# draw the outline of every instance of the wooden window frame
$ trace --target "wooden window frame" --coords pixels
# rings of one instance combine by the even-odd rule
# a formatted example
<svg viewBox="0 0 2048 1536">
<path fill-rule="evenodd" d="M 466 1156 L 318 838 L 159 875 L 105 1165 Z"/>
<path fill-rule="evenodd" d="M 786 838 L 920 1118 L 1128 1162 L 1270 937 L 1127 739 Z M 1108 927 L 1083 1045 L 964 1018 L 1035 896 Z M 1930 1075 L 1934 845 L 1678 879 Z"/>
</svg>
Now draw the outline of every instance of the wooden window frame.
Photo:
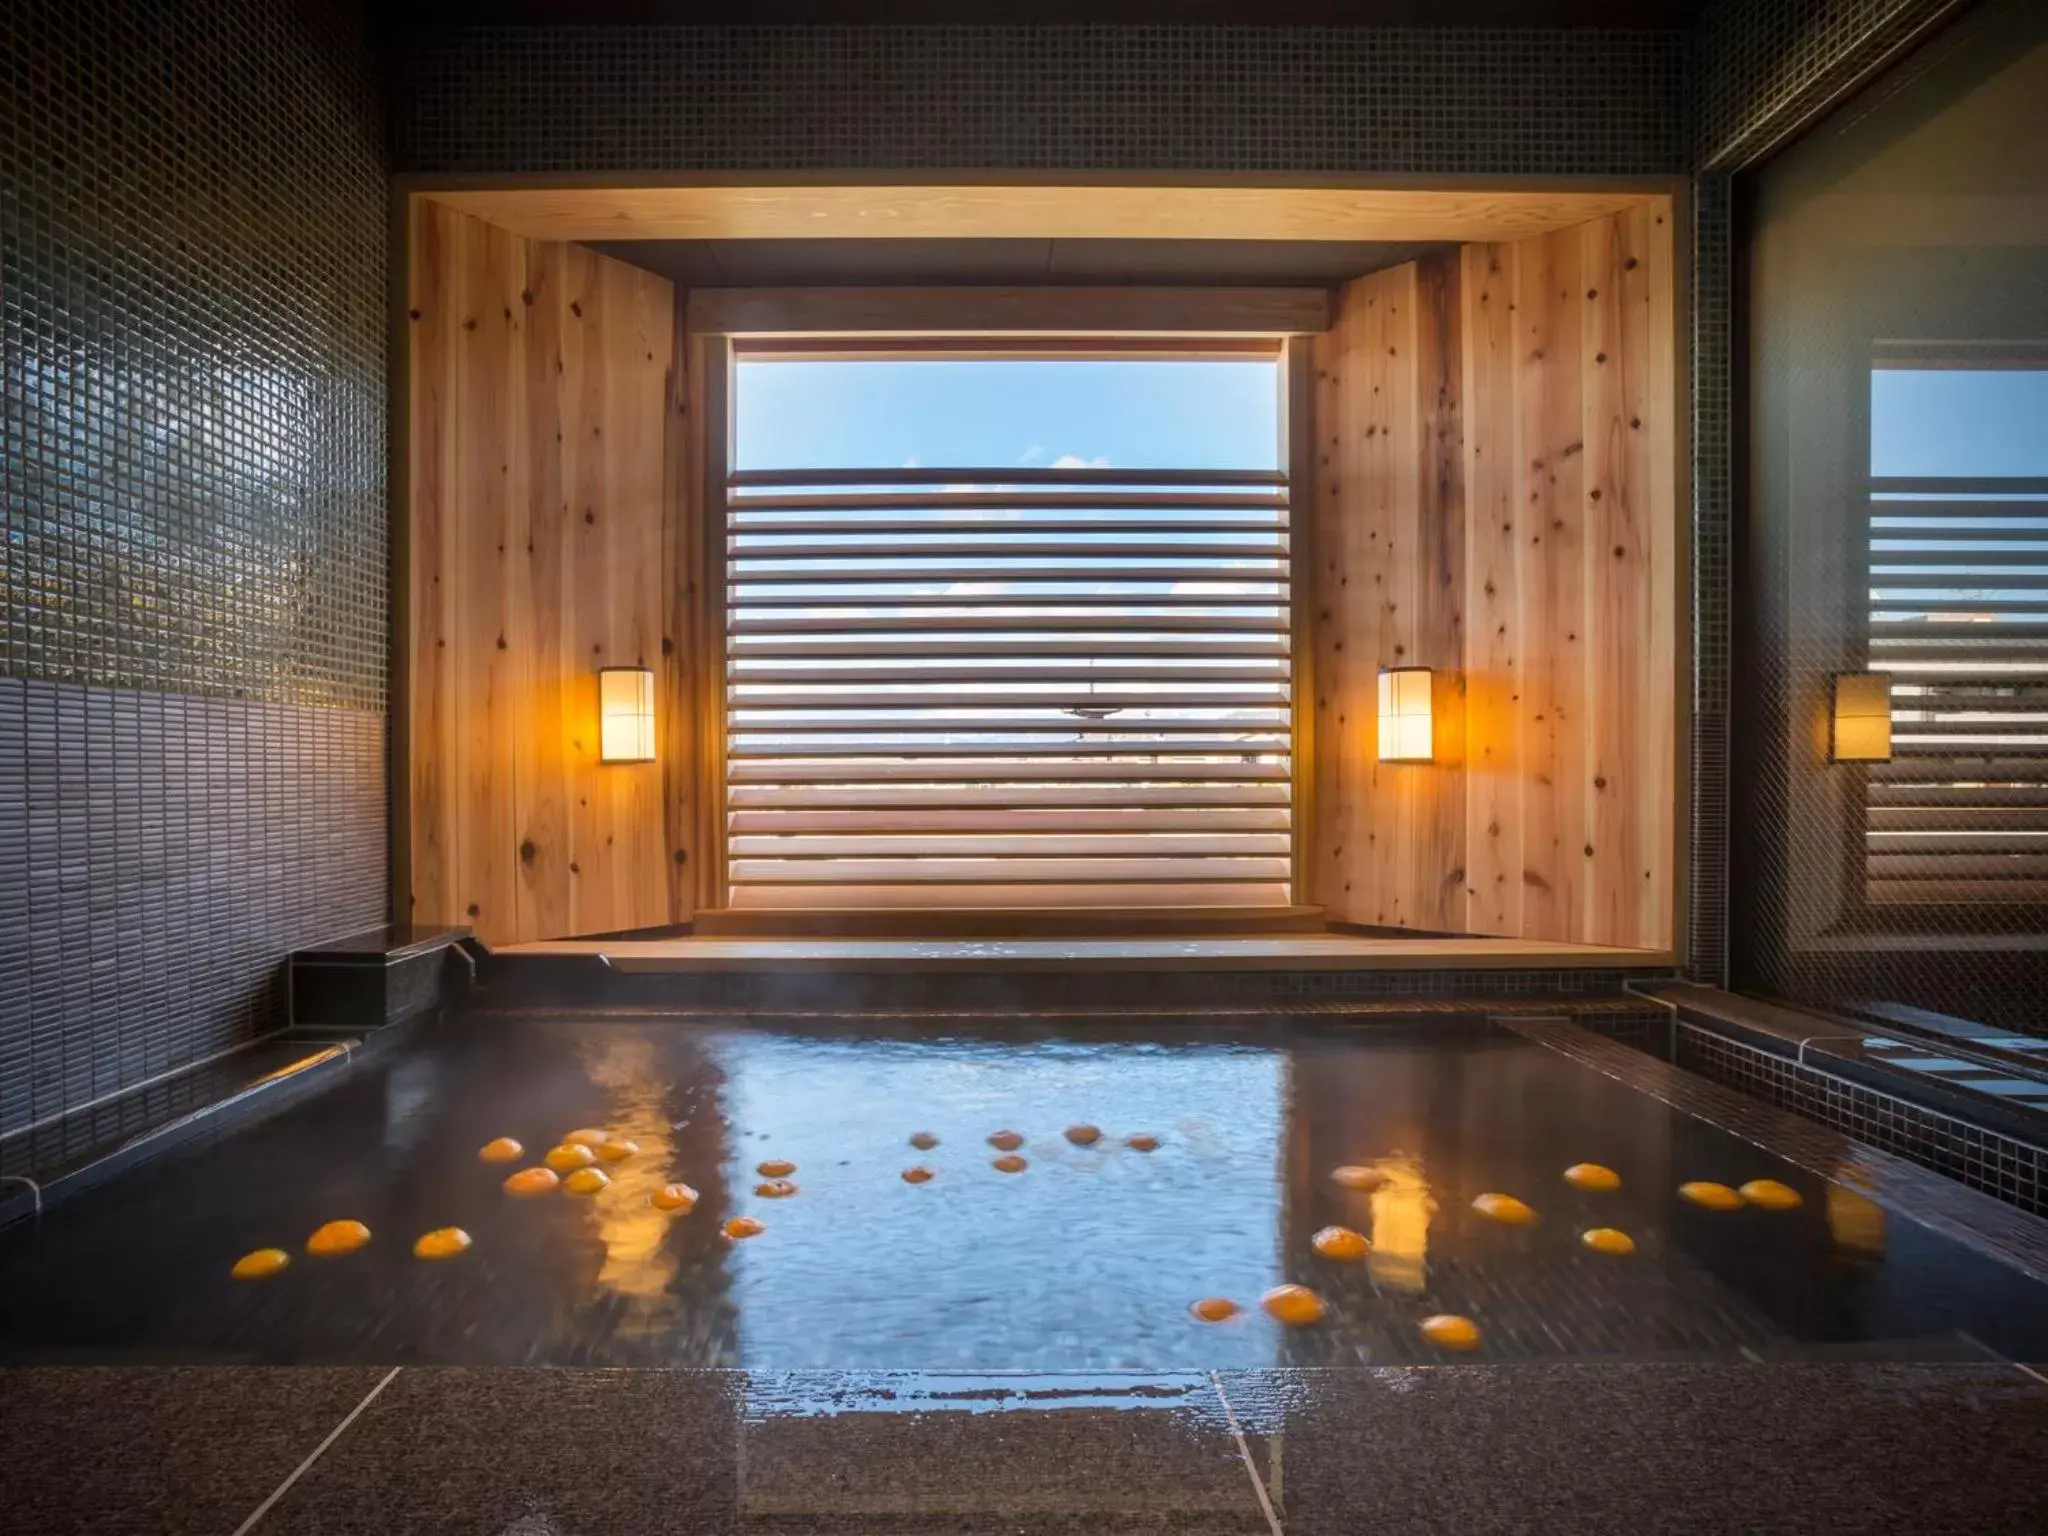
<svg viewBox="0 0 2048 1536">
<path fill-rule="evenodd" d="M 1011 937 L 1100 932 L 1314 930 L 1322 924 L 1309 882 L 1313 842 L 1313 689 L 1308 580 L 1312 517 L 1313 373 L 1309 337 L 1330 323 L 1330 295 L 1327 289 L 959 289 L 696 290 L 688 296 L 686 325 L 692 399 L 692 468 L 683 525 L 695 562 L 689 578 L 695 601 L 690 689 L 695 717 L 696 870 L 693 885 L 696 931 L 708 934 L 916 934 L 998 932 Z M 1117 358 L 1275 356 L 1280 371 L 1279 456 L 1289 503 L 1290 904 L 1271 908 L 1023 908 L 955 913 L 933 911 L 738 910 L 728 906 L 726 685 L 727 680 L 725 500 L 735 452 L 733 394 L 736 363 L 747 352 L 853 360 L 891 356 Z"/>
</svg>

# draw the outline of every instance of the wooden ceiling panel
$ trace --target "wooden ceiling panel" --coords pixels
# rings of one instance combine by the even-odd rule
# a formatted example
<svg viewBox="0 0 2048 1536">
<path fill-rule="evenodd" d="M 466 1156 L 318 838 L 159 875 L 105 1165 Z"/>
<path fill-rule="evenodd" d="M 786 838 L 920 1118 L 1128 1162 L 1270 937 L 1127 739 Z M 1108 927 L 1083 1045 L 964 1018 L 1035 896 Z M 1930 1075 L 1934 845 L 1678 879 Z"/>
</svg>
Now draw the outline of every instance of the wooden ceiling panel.
<svg viewBox="0 0 2048 1536">
<path fill-rule="evenodd" d="M 421 195 L 530 239 L 593 242 L 628 240 L 784 241 L 830 239 L 860 240 L 1458 242 L 1524 239 L 1669 199 L 1668 187 L 1637 184 L 1496 185 L 1348 184 L 1330 177 L 1292 185 L 1267 185 L 1250 178 L 948 180 L 927 177 L 914 184 L 829 182 L 818 178 L 708 179 L 659 186 L 529 185 L 431 191 Z"/>
</svg>

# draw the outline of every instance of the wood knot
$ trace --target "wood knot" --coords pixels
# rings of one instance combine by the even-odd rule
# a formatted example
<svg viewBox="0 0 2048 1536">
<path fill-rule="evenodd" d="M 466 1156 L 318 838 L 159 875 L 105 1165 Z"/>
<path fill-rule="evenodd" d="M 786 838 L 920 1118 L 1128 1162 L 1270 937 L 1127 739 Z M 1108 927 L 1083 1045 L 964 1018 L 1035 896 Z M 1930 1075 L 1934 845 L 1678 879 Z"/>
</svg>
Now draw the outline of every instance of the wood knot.
<svg viewBox="0 0 2048 1536">
<path fill-rule="evenodd" d="M 480 914 L 480 908 L 476 903 L 470 903 L 465 911 L 470 918 L 477 918 Z"/>
<path fill-rule="evenodd" d="M 674 853 L 674 862 L 680 865 L 687 862 L 687 851 L 679 848 Z"/>
<path fill-rule="evenodd" d="M 473 317 L 464 322 L 464 330 L 474 332 L 477 328 L 477 322 Z"/>
<path fill-rule="evenodd" d="M 580 319 L 583 313 L 580 305 L 580 301 L 572 301 L 570 308 L 573 315 Z"/>
<path fill-rule="evenodd" d="M 1607 781 L 1604 776 L 1596 776 L 1593 782 L 1596 789 L 1604 790 L 1607 786 Z"/>
<path fill-rule="evenodd" d="M 534 861 L 537 851 L 535 844 L 529 838 L 520 843 L 519 856 L 523 863 L 530 864 Z"/>
<path fill-rule="evenodd" d="M 527 307 L 531 307 L 534 302 L 534 297 L 530 289 L 522 290 L 521 295 L 522 304 Z"/>
</svg>

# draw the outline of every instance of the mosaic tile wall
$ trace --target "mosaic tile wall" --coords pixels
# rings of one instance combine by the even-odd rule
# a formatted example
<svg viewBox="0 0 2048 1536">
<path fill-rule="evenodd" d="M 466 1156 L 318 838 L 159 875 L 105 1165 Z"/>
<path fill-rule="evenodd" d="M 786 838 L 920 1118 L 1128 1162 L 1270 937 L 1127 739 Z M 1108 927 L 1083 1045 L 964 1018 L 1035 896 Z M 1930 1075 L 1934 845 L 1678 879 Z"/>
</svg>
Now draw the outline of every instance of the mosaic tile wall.
<svg viewBox="0 0 2048 1536">
<path fill-rule="evenodd" d="M 1676 172 L 1685 165 L 1684 120 L 1676 110 L 1684 64 L 1683 35 L 1674 32 L 1201 26 L 603 27 L 459 28 L 408 52 L 393 145 L 401 169 L 438 171 L 945 168 L 1190 169 L 1642 174 Z"/>
<path fill-rule="evenodd" d="M 1856 442 L 1825 443 L 1841 398 L 1856 400 L 1876 335 L 1961 338 L 2040 335 L 2040 253 L 2009 243 L 1948 262 L 1910 255 L 1922 242 L 1907 231 L 1861 250 L 1854 284 L 1830 281 L 1816 264 L 1762 263 L 1755 281 L 1758 478 L 1743 528 L 1747 607 L 1737 616 L 1734 787 L 1742 818 L 1732 831 L 1732 877 L 1742 896 L 1727 932 L 1727 981 L 1739 990 L 1850 1012 L 1862 1003 L 1900 1002 L 2021 1031 L 2039 1031 L 2048 994 L 2048 960 L 2035 943 L 2041 906 L 1994 890 L 2012 863 L 1997 849 L 1970 863 L 1968 841 L 1941 866 L 1953 889 L 1923 907 L 1865 897 L 1862 791 L 1853 771 L 1824 766 L 1798 720 L 1823 708 L 1829 672 L 1861 665 L 1873 628 L 1862 600 L 1834 601 L 1871 585 L 1861 516 L 1869 427 L 1859 421 Z M 1700 152 L 1718 167 L 1752 169 L 1757 211 L 1780 251 L 1819 244 L 1827 214 L 1806 214 L 1851 167 L 1865 196 L 1891 196 L 1914 186 L 1915 168 L 1883 160 L 1938 132 L 1953 143 L 1993 89 L 1973 87 L 2048 37 L 2038 0 L 1984 0 L 1967 7 L 1925 3 L 1722 6 L 1702 21 Z M 1952 166 L 1957 186 L 2011 191 L 2001 145 L 1980 129 L 1985 161 Z M 1729 58 L 1751 58 L 1765 114 L 1746 119 L 1725 100 Z M 2007 778 L 1982 749 L 1959 744 L 1945 753 L 1957 781 Z M 1729 525 L 1727 494 L 1700 502 L 1701 527 Z M 1833 115 L 1815 118 L 1825 88 L 1837 94 L 1860 87 Z M 1907 765 L 1925 772 L 1938 754 L 1922 742 Z M 1709 254 L 1716 263 L 1746 259 L 1723 238 Z M 1717 171 L 1701 188 L 1725 191 L 1729 177 Z M 1984 825 L 1959 809 L 1952 829 Z M 1786 152 L 1766 168 L 1752 163 L 1770 150 Z"/>
<path fill-rule="evenodd" d="M 1891 1151 L 2037 1215 L 2048 1215 L 2048 1151 L 2013 1137 L 1791 1061 L 1708 1030 L 1680 1022 L 1672 1055 L 1676 1065 L 1840 1131 L 1863 1144 Z"/>
<path fill-rule="evenodd" d="M 280 964 L 291 947 L 382 920 L 384 896 L 387 517 L 385 500 L 386 150 L 377 76 L 353 8 L 297 0 L 8 0 L 0 25 L 0 588 L 0 1134 L 234 1046 L 282 1022 Z"/>
<path fill-rule="evenodd" d="M 1703 13 L 1691 33 L 1688 63 L 1688 164 L 1695 174 L 1692 272 L 1694 543 L 1692 875 L 1689 974 L 1717 984 L 1728 980 L 1729 692 L 1733 600 L 1731 551 L 1735 467 L 1732 461 L 1734 266 L 1733 174 L 1760 160 L 1965 5 L 1965 0 L 1723 0 Z"/>
</svg>

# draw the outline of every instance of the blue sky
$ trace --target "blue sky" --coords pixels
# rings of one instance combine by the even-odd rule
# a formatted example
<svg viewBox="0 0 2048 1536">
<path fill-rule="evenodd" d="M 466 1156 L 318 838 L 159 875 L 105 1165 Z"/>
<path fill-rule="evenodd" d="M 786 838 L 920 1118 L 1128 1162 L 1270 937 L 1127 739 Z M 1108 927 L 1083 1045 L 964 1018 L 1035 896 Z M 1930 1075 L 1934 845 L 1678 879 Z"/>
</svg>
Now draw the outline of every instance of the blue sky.
<svg viewBox="0 0 2048 1536">
<path fill-rule="evenodd" d="M 910 361 L 743 361 L 738 368 L 736 468 L 1044 467 L 1062 462 L 1129 468 L 1272 469 L 1278 466 L 1278 366 L 1271 360 L 1226 361 L 918 360 Z"/>
<path fill-rule="evenodd" d="M 1963 370 L 1879 369 L 1872 371 L 1871 473 L 1885 477 L 1965 476 L 1970 477 L 2048 476 L 2048 370 Z"/>
</svg>

